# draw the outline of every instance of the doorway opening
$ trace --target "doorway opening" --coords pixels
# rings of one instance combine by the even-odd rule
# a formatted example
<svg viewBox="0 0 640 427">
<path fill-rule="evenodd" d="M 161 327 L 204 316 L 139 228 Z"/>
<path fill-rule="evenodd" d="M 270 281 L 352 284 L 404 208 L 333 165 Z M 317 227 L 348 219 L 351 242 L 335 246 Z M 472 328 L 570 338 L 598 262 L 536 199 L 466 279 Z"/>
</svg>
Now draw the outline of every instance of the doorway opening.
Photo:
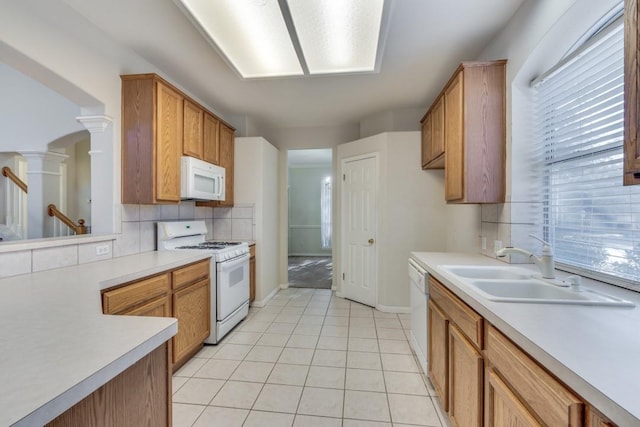
<svg viewBox="0 0 640 427">
<path fill-rule="evenodd" d="M 301 288 L 331 289 L 333 269 L 332 250 L 332 196 L 333 190 L 332 149 L 288 150 L 288 282 L 290 287 Z"/>
</svg>

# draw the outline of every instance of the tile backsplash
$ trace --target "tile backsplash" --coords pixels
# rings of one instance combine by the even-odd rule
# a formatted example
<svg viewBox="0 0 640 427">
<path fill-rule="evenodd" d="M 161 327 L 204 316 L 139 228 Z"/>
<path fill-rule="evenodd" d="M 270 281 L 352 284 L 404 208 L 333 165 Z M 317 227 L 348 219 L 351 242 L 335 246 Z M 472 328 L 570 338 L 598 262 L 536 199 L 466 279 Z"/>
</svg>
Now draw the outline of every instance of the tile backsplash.
<svg viewBox="0 0 640 427">
<path fill-rule="evenodd" d="M 482 254 L 495 258 L 495 251 L 500 248 L 495 245 L 501 243 L 501 247 L 512 246 L 524 249 L 536 254 L 540 252 L 540 244 L 529 236 L 529 234 L 542 235 L 540 223 L 542 204 L 534 202 L 509 202 L 501 204 L 489 204 L 481 206 L 481 239 L 486 239 L 486 248 L 481 249 Z M 531 263 L 526 257 L 519 255 L 509 255 L 501 260 L 511 263 Z"/>
<path fill-rule="evenodd" d="M 255 240 L 255 208 L 253 204 L 239 204 L 231 208 L 196 207 L 194 202 L 183 202 L 179 205 L 122 205 L 122 221 L 121 234 L 99 239 L 95 242 L 79 243 L 71 239 L 62 239 L 58 242 L 49 241 L 41 248 L 36 246 L 26 249 L 19 247 L 14 251 L 3 251 L 0 255 L 0 278 L 97 261 L 156 250 L 157 245 L 156 238 L 156 222 L 176 220 L 204 220 L 208 229 L 207 239 L 232 240 Z M 108 251 L 103 255 L 96 255 L 97 246 L 108 246 Z"/>
</svg>

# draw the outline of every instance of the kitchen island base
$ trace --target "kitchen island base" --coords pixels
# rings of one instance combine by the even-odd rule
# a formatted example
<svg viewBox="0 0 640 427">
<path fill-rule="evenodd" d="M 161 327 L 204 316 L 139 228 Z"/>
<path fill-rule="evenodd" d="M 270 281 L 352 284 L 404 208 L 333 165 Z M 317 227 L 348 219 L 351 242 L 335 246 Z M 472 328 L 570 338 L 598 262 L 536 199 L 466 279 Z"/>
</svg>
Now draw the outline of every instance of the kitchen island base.
<svg viewBox="0 0 640 427">
<path fill-rule="evenodd" d="M 155 426 L 171 426 L 172 422 L 171 403 L 172 388 L 170 347 L 167 342 L 153 351 L 49 423 L 47 427 L 73 427 L 78 426 L 89 427 L 118 426 L 122 427 Z"/>
</svg>

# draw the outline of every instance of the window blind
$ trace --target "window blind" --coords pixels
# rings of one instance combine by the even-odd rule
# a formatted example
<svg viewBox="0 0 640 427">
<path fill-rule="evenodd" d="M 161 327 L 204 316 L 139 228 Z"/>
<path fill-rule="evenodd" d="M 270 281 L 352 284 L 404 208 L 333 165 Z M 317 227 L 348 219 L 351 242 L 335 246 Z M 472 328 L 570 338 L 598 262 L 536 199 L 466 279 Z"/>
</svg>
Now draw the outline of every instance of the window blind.
<svg viewBox="0 0 640 427">
<path fill-rule="evenodd" d="M 543 226 L 545 237 L 553 245 L 557 263 L 592 273 L 598 278 L 622 279 L 626 283 L 640 287 L 640 186 L 623 187 L 623 108 L 624 59 L 623 20 L 618 19 L 586 43 L 583 50 L 573 53 L 571 59 L 535 84 L 536 122 L 536 156 L 541 168 L 541 194 L 543 202 Z"/>
</svg>

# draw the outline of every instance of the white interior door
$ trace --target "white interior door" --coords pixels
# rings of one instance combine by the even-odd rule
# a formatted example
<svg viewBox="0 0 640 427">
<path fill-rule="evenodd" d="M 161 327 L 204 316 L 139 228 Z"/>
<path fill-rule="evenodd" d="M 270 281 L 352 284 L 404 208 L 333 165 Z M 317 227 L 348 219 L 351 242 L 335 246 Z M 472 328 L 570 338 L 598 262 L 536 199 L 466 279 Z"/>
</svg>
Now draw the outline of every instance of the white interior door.
<svg viewBox="0 0 640 427">
<path fill-rule="evenodd" d="M 377 235 L 377 219 L 378 207 L 377 203 L 378 171 L 378 157 L 377 152 L 367 155 L 342 160 L 342 174 L 343 178 L 342 187 L 342 267 L 343 271 L 342 296 L 349 299 L 371 306 L 375 306 L 377 301 L 377 278 L 378 263 L 376 239 Z"/>
</svg>

